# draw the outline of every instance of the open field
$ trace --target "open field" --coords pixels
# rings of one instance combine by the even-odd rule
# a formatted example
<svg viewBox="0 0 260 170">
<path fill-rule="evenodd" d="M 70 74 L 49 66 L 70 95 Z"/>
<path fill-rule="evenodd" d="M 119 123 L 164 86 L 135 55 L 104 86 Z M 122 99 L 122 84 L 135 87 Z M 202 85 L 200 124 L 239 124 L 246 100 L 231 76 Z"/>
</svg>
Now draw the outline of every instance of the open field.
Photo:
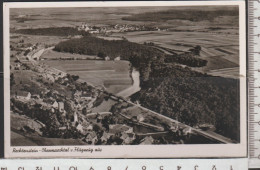
<svg viewBox="0 0 260 170">
<path fill-rule="evenodd" d="M 108 91 L 113 93 L 117 93 L 128 87 L 132 84 L 132 81 L 129 72 L 130 67 L 128 61 L 115 61 L 93 60 L 76 60 L 58 61 L 52 60 L 54 61 L 50 61 L 44 60 L 46 61 L 42 61 L 42 62 L 54 67 L 58 69 L 66 72 L 70 74 L 77 75 L 82 79 L 96 86 L 99 85 L 104 86 Z"/>
<path fill-rule="evenodd" d="M 67 40 L 68 40 L 68 38 L 56 36 L 49 36 L 33 35 L 24 35 L 20 34 L 12 33 L 10 37 L 10 42 L 13 43 L 11 42 L 17 43 L 21 40 L 25 41 L 24 42 L 24 44 L 31 43 L 29 44 L 34 44 L 39 43 L 47 45 L 52 46 L 62 41 Z"/>
<path fill-rule="evenodd" d="M 32 129 L 37 132 L 38 132 L 42 131 L 40 130 L 43 126 L 39 123 L 35 121 L 24 115 L 22 115 L 11 113 L 11 128 L 13 129 L 20 130 L 24 128 L 24 126 L 26 126 Z"/>
<path fill-rule="evenodd" d="M 82 21 L 92 25 L 101 26 L 115 24 L 142 24 L 154 26 L 158 26 L 168 28 L 177 28 L 181 26 L 192 25 L 204 25 L 213 26 L 218 25 L 228 26 L 236 24 L 238 19 L 236 16 L 226 15 L 222 16 L 218 16 L 212 17 L 215 19 L 210 22 L 206 20 L 195 22 L 200 24 L 195 24 L 187 18 L 179 18 L 171 14 L 167 17 L 167 21 L 158 19 L 159 20 L 152 21 L 148 20 L 144 17 L 140 18 L 142 20 L 124 20 L 127 18 L 137 14 L 149 12 L 156 13 L 162 11 L 177 10 L 175 11 L 182 10 L 186 11 L 189 10 L 196 9 L 196 7 L 192 8 L 191 6 L 187 7 L 176 7 L 172 6 L 166 7 L 156 7 L 120 7 L 115 8 L 111 7 L 107 8 L 104 7 L 100 8 L 69 8 L 69 12 L 67 8 L 52 8 L 22 9 L 11 9 L 10 22 L 13 27 L 18 29 L 21 28 L 26 28 L 30 27 L 34 28 L 43 27 L 63 27 L 80 25 Z M 226 7 L 214 7 L 208 6 L 202 9 L 208 11 L 217 10 L 222 10 Z M 152 15 L 146 15 L 149 17 Z M 188 12 L 185 13 L 189 14 Z"/>
<path fill-rule="evenodd" d="M 78 139 L 69 139 L 51 138 L 46 138 L 38 136 L 33 136 L 27 137 L 29 136 L 24 136 L 16 132 L 12 131 L 11 132 L 11 146 L 55 146 L 62 145 L 60 146 L 69 145 L 67 146 L 71 145 L 75 146 L 76 145 L 83 145 L 87 144 Z"/>
<path fill-rule="evenodd" d="M 43 59 L 52 60 L 57 59 L 55 60 L 60 59 L 66 59 L 70 58 L 81 59 L 97 59 L 100 57 L 88 55 L 71 54 L 69 53 L 57 52 L 52 50 L 49 50 L 40 57 Z"/>
<path fill-rule="evenodd" d="M 11 17 L 11 25 L 16 28 L 28 28 L 28 25 L 33 28 L 46 27 L 59 27 L 74 26 L 79 25 L 83 22 L 87 22 L 90 25 L 110 25 L 111 23 L 116 24 L 141 24 L 144 22 L 136 21 L 131 21 L 121 20 L 122 17 L 124 17 L 141 12 L 151 11 L 166 10 L 173 8 L 171 7 L 141 7 L 137 8 L 135 7 L 131 7 L 111 8 L 113 7 L 106 8 L 70 8 L 69 11 L 65 8 L 47 8 L 29 9 L 31 10 L 25 9 L 12 9 L 10 19 Z M 21 15 L 25 15 L 27 17 L 22 18 Z"/>
<path fill-rule="evenodd" d="M 111 108 L 116 102 L 116 101 L 109 99 L 106 101 L 104 100 L 99 106 L 92 108 L 92 112 L 94 113 L 103 112 L 109 112 Z"/>
<path fill-rule="evenodd" d="M 115 33 L 110 36 L 112 37 L 102 37 L 103 39 L 112 40 L 122 39 L 122 35 L 130 41 L 139 43 L 148 42 L 153 42 L 159 47 L 169 48 L 170 49 L 177 53 L 182 53 L 199 44 L 202 48 L 200 56 L 208 61 L 209 65 L 202 69 L 206 72 L 212 70 L 238 67 L 239 61 L 238 53 L 239 49 L 238 42 L 238 20 L 236 7 L 208 7 L 204 10 L 212 14 L 212 18 L 209 20 L 206 15 L 204 19 L 197 18 L 200 20 L 189 20 L 194 16 L 187 14 L 178 16 L 170 14 L 180 11 L 194 10 L 195 14 L 197 8 L 177 7 L 124 7 L 122 8 L 70 8 L 70 12 L 66 9 L 58 8 L 40 9 L 32 9 L 28 10 L 24 9 L 19 9 L 11 10 L 10 20 L 12 27 L 17 29 L 22 28 L 28 28 L 28 24 L 32 28 L 59 27 L 72 27 L 81 25 L 82 22 L 86 22 L 89 26 L 106 26 L 118 24 L 129 24 L 144 25 L 163 28 L 165 28 L 169 31 L 147 31 L 135 32 Z M 28 36 L 30 40 L 27 41 L 33 43 L 40 41 L 35 39 L 36 38 L 40 39 L 45 44 L 55 44 L 62 40 L 56 37 L 32 36 Z M 220 15 L 211 11 L 216 11 L 217 10 L 223 10 L 228 13 Z M 227 61 L 234 63 L 232 66 L 223 66 L 222 64 Z M 234 74 L 230 73 L 229 76 L 237 77 Z M 153 20 L 157 17 L 160 17 L 156 20 Z M 140 14 L 141 18 L 134 16 L 139 16 Z M 150 16 L 154 14 L 154 18 Z"/>
<path fill-rule="evenodd" d="M 207 60 L 208 62 L 207 66 L 206 66 L 201 69 L 205 72 L 209 72 L 212 70 L 216 71 L 218 69 L 235 68 L 239 66 L 239 42 L 238 40 L 239 36 L 234 34 L 220 34 L 208 32 L 182 32 L 154 31 L 143 31 L 141 32 L 115 33 L 113 36 L 121 37 L 123 36 L 129 40 L 129 41 L 138 43 L 142 44 L 145 42 L 153 42 L 156 46 L 166 48 L 171 50 L 177 53 L 182 53 L 197 45 L 200 45 L 202 49 L 200 53 L 200 57 Z M 227 75 L 227 77 L 231 77 L 236 78 L 239 73 L 234 71 L 229 73 L 225 72 L 226 73 L 222 75 Z M 218 71 L 221 72 L 221 70 Z"/>
<path fill-rule="evenodd" d="M 37 146 L 37 144 L 36 143 L 32 141 L 28 138 L 15 132 L 11 131 L 11 146 Z"/>
</svg>

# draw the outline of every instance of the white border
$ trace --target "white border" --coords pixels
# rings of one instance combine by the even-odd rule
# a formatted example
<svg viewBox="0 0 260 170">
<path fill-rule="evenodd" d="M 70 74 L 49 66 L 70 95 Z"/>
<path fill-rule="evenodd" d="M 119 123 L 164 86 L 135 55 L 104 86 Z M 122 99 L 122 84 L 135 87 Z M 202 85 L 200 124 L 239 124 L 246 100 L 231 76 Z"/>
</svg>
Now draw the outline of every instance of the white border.
<svg viewBox="0 0 260 170">
<path fill-rule="evenodd" d="M 119 2 L 21 2 L 12 2 L 3 4 L 4 18 L 4 65 L 4 99 L 5 127 L 5 157 L 12 158 L 28 157 L 33 158 L 51 158 L 55 157 L 64 158 L 174 158 L 217 157 L 246 157 L 247 153 L 247 128 L 246 91 L 246 20 L 245 1 L 159 1 L 155 1 L 151 2 L 145 1 L 124 2 Z M 240 114 L 240 144 L 209 144 L 187 145 L 189 144 L 181 145 L 144 145 L 102 146 L 79 146 L 83 148 L 102 148 L 102 152 L 96 152 L 91 154 L 85 153 L 84 154 L 72 152 L 66 153 L 59 152 L 59 153 L 12 153 L 13 147 L 10 146 L 10 81 L 9 58 L 10 54 L 9 49 L 9 8 L 36 8 L 59 7 L 119 7 L 142 6 L 201 6 L 203 5 L 224 5 L 222 6 L 231 5 L 239 5 L 239 23 L 240 67 Z M 27 147 L 14 147 L 17 148 L 24 148 L 29 149 L 38 148 L 44 148 L 40 146 L 33 146 Z M 62 146 L 47 146 L 46 148 L 61 148 Z M 65 148 L 69 147 L 74 148 L 73 146 L 63 146 Z"/>
</svg>

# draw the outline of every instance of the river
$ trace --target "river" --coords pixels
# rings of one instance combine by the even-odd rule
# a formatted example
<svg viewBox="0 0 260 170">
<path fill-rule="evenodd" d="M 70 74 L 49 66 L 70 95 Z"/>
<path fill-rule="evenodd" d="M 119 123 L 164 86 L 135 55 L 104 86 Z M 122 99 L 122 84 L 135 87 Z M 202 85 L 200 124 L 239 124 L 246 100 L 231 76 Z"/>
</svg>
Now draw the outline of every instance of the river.
<svg viewBox="0 0 260 170">
<path fill-rule="evenodd" d="M 133 80 L 133 84 L 131 86 L 124 90 L 116 94 L 118 96 L 120 96 L 126 98 L 137 92 L 141 89 L 140 86 L 140 75 L 139 71 L 137 71 L 134 67 L 131 74 Z"/>
<path fill-rule="evenodd" d="M 133 84 L 129 87 L 123 90 L 116 94 L 118 96 L 120 96 L 126 98 L 137 92 L 141 89 L 140 86 L 140 75 L 139 71 L 137 71 L 134 67 L 131 74 L 133 80 Z M 110 111 L 111 107 L 117 102 L 111 99 L 107 99 L 109 100 L 104 100 L 100 105 L 92 109 L 92 112 L 99 112 Z"/>
</svg>

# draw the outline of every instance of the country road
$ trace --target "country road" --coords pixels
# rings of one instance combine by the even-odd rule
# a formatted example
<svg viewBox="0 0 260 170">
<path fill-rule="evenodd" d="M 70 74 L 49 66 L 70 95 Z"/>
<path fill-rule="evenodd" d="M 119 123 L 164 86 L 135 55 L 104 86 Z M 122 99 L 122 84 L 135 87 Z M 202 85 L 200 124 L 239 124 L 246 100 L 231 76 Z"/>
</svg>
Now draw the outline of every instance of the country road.
<svg viewBox="0 0 260 170">
<path fill-rule="evenodd" d="M 144 110 L 149 111 L 149 112 L 154 114 L 160 117 L 168 120 L 179 125 L 180 126 L 184 127 L 188 127 L 191 128 L 192 131 L 203 136 L 211 138 L 216 140 L 222 143 L 228 144 L 229 143 L 234 143 L 231 140 L 225 137 L 218 134 L 216 134 L 213 132 L 209 133 L 205 131 L 191 127 L 178 121 L 163 115 L 146 108 L 142 106 L 136 104 L 130 101 L 126 101 L 129 103 Z"/>
</svg>

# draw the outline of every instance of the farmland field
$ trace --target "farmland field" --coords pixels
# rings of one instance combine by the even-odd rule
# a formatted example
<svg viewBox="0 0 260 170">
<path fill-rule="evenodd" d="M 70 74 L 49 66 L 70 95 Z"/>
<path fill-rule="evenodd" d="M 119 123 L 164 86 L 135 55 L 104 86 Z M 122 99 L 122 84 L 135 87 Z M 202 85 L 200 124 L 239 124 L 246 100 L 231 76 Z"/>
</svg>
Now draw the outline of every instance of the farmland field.
<svg viewBox="0 0 260 170">
<path fill-rule="evenodd" d="M 161 47 L 166 48 L 172 50 L 177 53 L 181 53 L 187 51 L 191 48 L 197 45 L 200 45 L 202 49 L 200 53 L 200 58 L 208 60 L 208 65 L 200 69 L 207 73 L 213 70 L 215 71 L 219 69 L 218 73 L 220 73 L 222 69 L 231 68 L 237 68 L 239 65 L 239 44 L 238 38 L 240 37 L 236 34 L 232 34 L 232 30 L 227 34 L 207 32 L 184 32 L 154 31 L 147 31 L 120 33 L 116 33 L 112 35 L 115 37 L 121 37 L 123 36 L 130 41 L 142 44 L 145 42 L 153 42 L 157 47 Z M 227 72 L 221 76 L 227 77 L 231 77 L 236 78 L 239 73 L 233 71 L 229 73 Z M 215 75 L 212 71 L 211 75 Z M 217 77 L 221 74 L 216 74 Z M 238 70 L 234 69 L 232 70 Z"/>
<path fill-rule="evenodd" d="M 37 136 L 24 136 L 20 134 L 13 131 L 11 131 L 11 146 L 45 146 L 70 145 L 82 145 L 86 144 L 79 139 L 68 139 L 52 138 L 48 138 Z"/>
<path fill-rule="evenodd" d="M 95 59 L 99 58 L 96 56 L 84 55 L 74 54 L 66 53 L 58 52 L 51 50 L 49 50 L 45 52 L 41 57 L 43 59 L 49 59 L 47 60 L 56 59 L 60 59 L 60 58 L 64 59 L 69 58 L 84 59 Z"/>
<path fill-rule="evenodd" d="M 105 87 L 108 91 L 113 93 L 117 93 L 125 89 L 130 86 L 131 86 L 132 82 L 129 71 L 130 67 L 129 62 L 127 61 L 114 61 L 92 60 L 72 60 L 62 61 L 56 60 L 50 61 L 44 60 L 46 61 L 42 61 L 42 62 L 54 67 L 58 69 L 66 72 L 70 74 L 77 75 L 82 79 L 96 86 L 100 85 Z"/>
<path fill-rule="evenodd" d="M 11 25 L 16 28 L 20 29 L 21 28 L 28 28 L 28 24 L 29 26 L 34 28 L 53 27 L 63 27 L 80 25 L 82 21 L 83 22 L 91 23 L 89 24 L 98 26 L 105 25 L 110 25 L 111 23 L 118 24 L 139 24 L 144 22 L 140 21 L 133 21 L 121 20 L 122 17 L 129 16 L 133 14 L 137 13 L 141 11 L 143 12 L 150 11 L 158 11 L 158 7 L 142 7 L 138 8 L 132 7 L 113 8 L 109 7 L 110 8 L 70 8 L 69 12 L 67 8 L 47 8 L 40 9 L 42 8 L 35 9 L 31 8 L 30 10 L 26 9 L 11 9 Z M 24 19 L 18 16 L 22 14 L 23 15 L 27 15 L 28 17 Z M 173 7 L 159 7 L 165 10 L 172 8 Z"/>
<path fill-rule="evenodd" d="M 27 43 L 34 44 L 39 43 L 49 45 L 49 46 L 57 44 L 57 43 L 68 39 L 64 37 L 54 36 L 48 36 L 32 35 L 25 35 L 13 33 L 11 37 L 10 38 L 11 43 L 17 43 L 21 40 L 23 40 L 25 44 Z"/>
</svg>

